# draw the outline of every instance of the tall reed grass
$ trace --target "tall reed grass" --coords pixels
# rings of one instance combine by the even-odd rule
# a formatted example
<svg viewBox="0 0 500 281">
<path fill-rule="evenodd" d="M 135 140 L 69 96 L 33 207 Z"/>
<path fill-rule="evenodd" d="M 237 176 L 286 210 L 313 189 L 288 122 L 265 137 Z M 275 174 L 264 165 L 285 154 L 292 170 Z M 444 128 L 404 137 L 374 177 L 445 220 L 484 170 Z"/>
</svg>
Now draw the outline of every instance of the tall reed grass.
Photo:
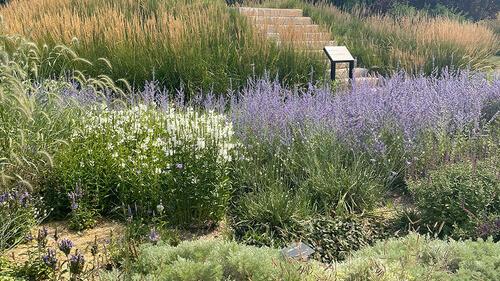
<svg viewBox="0 0 500 281">
<path fill-rule="evenodd" d="M 490 69 L 492 66 L 488 59 L 499 50 L 500 38 L 491 29 L 484 25 L 467 21 L 459 21 L 449 17 L 439 16 L 435 17 L 423 12 L 417 12 L 413 15 L 405 15 L 397 16 L 374 14 L 362 7 L 347 12 L 339 9 L 331 4 L 321 3 L 313 5 L 297 0 L 284 0 L 280 1 L 267 1 L 262 4 L 250 1 L 246 4 L 287 8 L 302 8 L 307 15 L 312 17 L 314 21 L 325 26 L 330 30 L 338 44 L 346 45 L 352 53 L 358 59 L 358 63 L 366 67 L 378 70 L 382 73 L 389 73 L 397 69 L 401 68 L 409 72 L 416 72 L 423 71 L 430 74 L 434 69 L 446 66 L 453 66 L 459 68 L 471 68 L 477 70 Z"/>
<path fill-rule="evenodd" d="M 81 1 L 69 0 L 43 0 L 37 1 L 13 0 L 10 4 L 0 9 L 3 20 L 2 32 L 25 35 L 39 44 L 51 45 L 60 43 L 70 45 L 80 56 L 98 62 L 93 65 L 82 65 L 78 67 L 90 74 L 105 74 L 115 79 L 124 78 L 140 86 L 146 81 L 154 78 L 170 89 L 184 88 L 190 91 L 201 89 L 224 93 L 228 88 L 237 87 L 244 84 L 249 76 L 261 74 L 267 71 L 274 75 L 278 75 L 282 81 L 295 84 L 308 82 L 311 78 L 321 76 L 319 69 L 324 70 L 323 64 L 317 55 L 301 53 L 285 46 L 280 47 L 265 40 L 236 10 L 228 8 L 224 0 L 209 1 L 163 0 L 137 1 L 133 0 L 85 0 Z"/>
</svg>

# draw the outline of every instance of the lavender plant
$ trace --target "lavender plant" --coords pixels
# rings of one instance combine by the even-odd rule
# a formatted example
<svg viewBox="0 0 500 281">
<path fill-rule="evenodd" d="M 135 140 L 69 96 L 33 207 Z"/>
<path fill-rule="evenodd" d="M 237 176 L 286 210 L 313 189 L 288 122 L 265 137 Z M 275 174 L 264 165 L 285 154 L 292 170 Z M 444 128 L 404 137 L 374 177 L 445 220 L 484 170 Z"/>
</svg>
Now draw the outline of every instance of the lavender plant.
<svg viewBox="0 0 500 281">
<path fill-rule="evenodd" d="M 254 137 L 260 142 L 271 144 L 277 141 L 288 145 L 298 135 L 303 138 L 313 134 L 318 130 L 329 131 L 354 148 L 375 155 L 382 155 L 391 149 L 389 139 L 401 143 L 401 149 L 405 151 L 404 157 L 410 162 L 424 160 L 444 158 L 452 149 L 460 149 L 458 142 L 463 140 L 467 141 L 484 133 L 486 128 L 498 120 L 498 105 L 500 101 L 500 80 L 497 76 L 490 82 L 485 75 L 465 71 L 454 74 L 448 72 L 439 77 L 411 76 L 400 73 L 391 78 L 380 78 L 382 87 L 374 87 L 361 83 L 354 85 L 352 89 L 334 94 L 328 89 L 311 86 L 305 90 L 291 90 L 283 87 L 278 83 L 266 79 L 251 82 L 238 96 L 237 102 L 233 102 L 231 112 L 235 133 L 244 143 Z"/>
<path fill-rule="evenodd" d="M 481 74 L 467 72 L 447 73 L 440 77 L 408 76 L 402 73 L 390 78 L 381 78 L 381 87 L 359 84 L 353 85 L 352 89 L 332 94 L 331 90 L 312 86 L 305 90 L 290 90 L 268 79 L 253 81 L 231 100 L 231 115 L 236 135 L 244 146 L 244 161 L 239 161 L 234 169 L 237 187 L 230 212 L 230 223 L 237 237 L 256 243 L 271 245 L 290 238 L 301 221 L 315 215 L 337 216 L 342 214 L 370 211 L 376 204 L 384 201 L 384 191 L 391 187 L 405 187 L 407 177 L 420 177 L 441 164 L 460 161 L 471 158 L 480 159 L 495 155 L 498 151 L 498 105 L 500 101 L 500 79 L 489 80 Z"/>
</svg>

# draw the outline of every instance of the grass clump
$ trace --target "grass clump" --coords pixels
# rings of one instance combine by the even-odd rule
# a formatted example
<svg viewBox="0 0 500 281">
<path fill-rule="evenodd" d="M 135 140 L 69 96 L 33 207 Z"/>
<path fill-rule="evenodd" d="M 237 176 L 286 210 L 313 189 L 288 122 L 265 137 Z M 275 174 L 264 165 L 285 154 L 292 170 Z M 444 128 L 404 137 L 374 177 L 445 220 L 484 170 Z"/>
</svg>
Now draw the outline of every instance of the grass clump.
<svg viewBox="0 0 500 281">
<path fill-rule="evenodd" d="M 409 184 L 415 196 L 417 209 L 419 210 L 423 225 L 441 225 L 440 235 L 449 235 L 457 239 L 464 238 L 495 235 L 495 233 L 481 233 L 480 225 L 485 224 L 489 218 L 500 218 L 500 182 L 498 178 L 498 163 L 495 159 L 477 163 L 462 163 L 445 166 L 431 173 L 428 178 Z"/>
</svg>

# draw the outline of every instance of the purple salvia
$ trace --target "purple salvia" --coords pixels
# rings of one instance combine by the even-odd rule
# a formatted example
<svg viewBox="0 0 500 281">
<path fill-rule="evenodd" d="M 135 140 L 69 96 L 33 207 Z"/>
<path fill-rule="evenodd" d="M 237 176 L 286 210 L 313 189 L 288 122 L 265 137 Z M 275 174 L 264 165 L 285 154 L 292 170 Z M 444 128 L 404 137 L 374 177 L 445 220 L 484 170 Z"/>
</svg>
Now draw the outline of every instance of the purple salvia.
<svg viewBox="0 0 500 281">
<path fill-rule="evenodd" d="M 42 258 L 43 262 L 50 268 L 53 270 L 55 270 L 57 269 L 57 265 L 58 259 L 57 259 L 55 250 L 51 249 L 47 249 L 47 254 L 43 255 Z"/>
<path fill-rule="evenodd" d="M 65 254 L 67 256 L 70 254 L 71 250 L 72 249 L 74 245 L 72 241 L 68 239 L 64 238 L 66 239 L 62 239 L 58 244 L 59 250 Z"/>
<path fill-rule="evenodd" d="M 76 254 L 70 256 L 69 261 L 70 273 L 74 275 L 79 275 L 83 273 L 85 264 L 85 258 L 81 253 L 81 252 L 77 250 Z"/>
<path fill-rule="evenodd" d="M 152 228 L 148 236 L 150 242 L 156 245 L 160 239 L 160 235 L 158 233 L 155 228 Z"/>
</svg>

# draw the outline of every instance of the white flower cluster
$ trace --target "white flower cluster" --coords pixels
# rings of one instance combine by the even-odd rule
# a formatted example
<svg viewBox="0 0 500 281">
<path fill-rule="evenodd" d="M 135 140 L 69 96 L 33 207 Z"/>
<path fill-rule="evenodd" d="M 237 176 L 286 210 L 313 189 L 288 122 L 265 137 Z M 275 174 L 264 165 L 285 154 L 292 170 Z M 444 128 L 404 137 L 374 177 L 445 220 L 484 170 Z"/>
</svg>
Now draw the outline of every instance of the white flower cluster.
<svg viewBox="0 0 500 281">
<path fill-rule="evenodd" d="M 84 117 L 83 130 L 75 132 L 72 137 L 73 142 L 85 142 L 89 153 L 93 153 L 94 146 L 89 144 L 105 146 L 106 155 L 111 155 L 113 160 L 118 162 L 121 168 L 134 167 L 139 174 L 143 171 L 151 171 L 157 174 L 165 173 L 165 167 L 179 164 L 171 162 L 174 155 L 183 154 L 190 154 L 197 160 L 208 152 L 216 156 L 216 161 L 223 164 L 231 161 L 232 150 L 236 147 L 233 141 L 233 131 L 232 124 L 228 122 L 225 116 L 214 112 L 208 112 L 200 113 L 191 108 L 183 109 L 176 109 L 172 107 L 166 111 L 161 111 L 146 105 L 139 105 L 128 109 L 118 110 L 112 110 L 104 107 L 100 109 L 94 108 Z M 97 163 L 82 160 L 80 164 L 82 168 L 88 165 L 92 166 Z"/>
</svg>

